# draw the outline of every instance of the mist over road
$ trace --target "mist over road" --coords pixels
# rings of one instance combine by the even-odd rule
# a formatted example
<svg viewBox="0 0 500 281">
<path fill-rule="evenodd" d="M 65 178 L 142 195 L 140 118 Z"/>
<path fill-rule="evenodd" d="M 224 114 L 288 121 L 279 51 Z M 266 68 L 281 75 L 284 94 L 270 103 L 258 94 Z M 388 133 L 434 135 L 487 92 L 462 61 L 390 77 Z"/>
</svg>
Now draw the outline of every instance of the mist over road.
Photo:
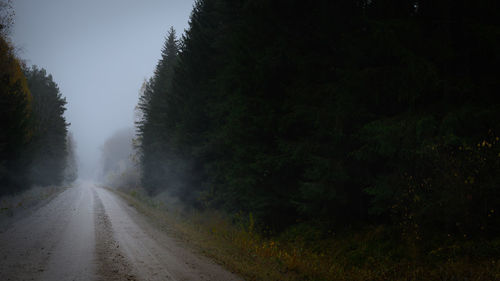
<svg viewBox="0 0 500 281">
<path fill-rule="evenodd" d="M 84 183 L 66 190 L 28 216 L 22 218 L 0 232 L 0 280 L 238 280 L 240 279 L 204 257 L 200 257 L 184 247 L 180 242 L 160 231 L 151 225 L 137 212 L 114 194 L 91 183 Z"/>
</svg>

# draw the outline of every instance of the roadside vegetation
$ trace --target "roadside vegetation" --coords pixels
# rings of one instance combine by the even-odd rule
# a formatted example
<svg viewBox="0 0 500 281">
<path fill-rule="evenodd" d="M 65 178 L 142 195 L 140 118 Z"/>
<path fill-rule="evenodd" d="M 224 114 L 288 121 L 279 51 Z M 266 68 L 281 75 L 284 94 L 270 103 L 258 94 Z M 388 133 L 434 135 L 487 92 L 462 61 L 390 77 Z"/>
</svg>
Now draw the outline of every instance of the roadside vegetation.
<svg viewBox="0 0 500 281">
<path fill-rule="evenodd" d="M 253 215 L 245 216 L 241 214 L 232 216 L 216 211 L 206 211 L 202 212 L 192 209 L 187 210 L 180 205 L 164 199 L 154 199 L 135 189 L 127 191 L 112 189 L 140 212 L 150 218 L 152 222 L 172 235 L 176 236 L 202 254 L 209 257 L 248 280 L 498 280 L 500 276 L 500 260 L 497 253 L 500 248 L 500 238 L 489 241 L 472 240 L 454 236 L 448 236 L 445 242 L 422 241 L 414 237 L 400 236 L 400 229 L 389 226 L 367 226 L 362 229 L 349 229 L 327 235 L 306 224 L 297 225 L 277 236 L 258 230 Z M 422 252 L 421 245 L 425 245 L 429 249 Z"/>
</svg>

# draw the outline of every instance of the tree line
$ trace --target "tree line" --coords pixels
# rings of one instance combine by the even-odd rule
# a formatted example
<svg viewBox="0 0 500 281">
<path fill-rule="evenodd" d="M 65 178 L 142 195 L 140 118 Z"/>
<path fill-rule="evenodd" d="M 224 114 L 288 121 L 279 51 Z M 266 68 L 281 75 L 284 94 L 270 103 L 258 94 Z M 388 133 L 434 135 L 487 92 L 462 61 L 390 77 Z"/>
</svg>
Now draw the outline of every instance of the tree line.
<svg viewBox="0 0 500 281">
<path fill-rule="evenodd" d="M 45 69 L 36 66 L 28 67 L 16 56 L 7 31 L 12 23 L 11 19 L 5 16 L 11 15 L 9 2 L 1 2 L 0 6 L 2 17 L 0 28 L 0 152 L 0 196 L 19 192 L 28 188 L 33 185 L 58 185 L 65 181 L 72 181 L 76 179 L 76 166 L 74 150 L 74 141 L 71 135 L 68 135 L 68 125 L 64 116 L 66 101 L 52 77 Z"/>
<path fill-rule="evenodd" d="M 146 82 L 138 106 L 142 113 L 137 128 L 143 186 L 152 195 L 167 191 L 193 206 L 223 209 L 231 213 L 252 213 L 262 225 L 278 231 L 299 223 L 307 223 L 325 231 L 345 227 L 380 223 L 398 225 L 405 232 L 421 236 L 439 233 L 477 237 L 491 237 L 499 233 L 500 219 L 496 214 L 500 201 L 500 106 L 500 55 L 500 4 L 496 1 L 401 0 L 341 0 L 329 1 L 197 0 L 194 6 L 188 28 L 180 39 L 170 28 L 153 77 Z"/>
<path fill-rule="evenodd" d="M 137 169 L 137 162 L 135 158 L 136 154 L 135 155 L 134 147 L 131 141 L 135 135 L 134 127 L 121 129 L 113 133 L 103 144 L 101 150 L 101 173 L 99 177 L 101 182 L 107 186 L 123 188 L 124 189 L 131 189 L 139 186 L 139 169 Z"/>
</svg>

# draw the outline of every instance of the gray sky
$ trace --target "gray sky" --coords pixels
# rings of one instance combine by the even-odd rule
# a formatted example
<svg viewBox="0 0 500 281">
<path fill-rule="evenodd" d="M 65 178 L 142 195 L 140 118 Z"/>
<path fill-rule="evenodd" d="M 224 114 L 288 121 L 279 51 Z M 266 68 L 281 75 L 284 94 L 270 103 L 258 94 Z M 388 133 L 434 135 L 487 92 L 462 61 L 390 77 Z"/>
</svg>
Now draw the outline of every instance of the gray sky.
<svg viewBox="0 0 500 281">
<path fill-rule="evenodd" d="M 14 0 L 13 4 L 16 15 L 12 36 L 14 43 L 19 50 L 19 56 L 30 65 L 37 65 L 44 68 L 53 75 L 55 81 L 68 102 L 66 116 L 67 121 L 71 123 L 70 129 L 74 134 L 78 148 L 77 152 L 81 164 L 80 175 L 86 177 L 93 176 L 97 170 L 100 148 L 106 139 L 118 129 L 133 126 L 133 111 L 138 99 L 138 92 L 144 79 L 151 76 L 159 58 L 166 33 L 170 26 L 174 26 L 179 37 L 188 26 L 188 19 L 195 0 L 42 0 Z"/>
</svg>

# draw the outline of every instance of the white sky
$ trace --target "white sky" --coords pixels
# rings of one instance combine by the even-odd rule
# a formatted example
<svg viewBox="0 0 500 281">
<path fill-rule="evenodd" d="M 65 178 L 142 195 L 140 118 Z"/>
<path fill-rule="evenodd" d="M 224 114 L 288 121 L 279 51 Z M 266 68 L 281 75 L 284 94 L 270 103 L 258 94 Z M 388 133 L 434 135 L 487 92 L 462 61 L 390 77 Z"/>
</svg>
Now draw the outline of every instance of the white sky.
<svg viewBox="0 0 500 281">
<path fill-rule="evenodd" d="M 116 130 L 133 125 L 133 111 L 138 99 L 138 92 L 144 79 L 151 76 L 158 60 L 168 28 L 173 25 L 179 37 L 187 27 L 194 0 L 28 0 L 12 0 L 16 15 L 12 36 L 15 45 L 20 51 L 18 55 L 30 65 L 37 65 L 44 68 L 51 74 L 68 102 L 66 116 L 67 121 L 71 124 L 70 129 L 74 134 L 78 147 L 77 151 L 80 162 L 80 177 L 94 177 L 97 171 L 100 149 L 106 138 L 113 134 Z"/>
</svg>

